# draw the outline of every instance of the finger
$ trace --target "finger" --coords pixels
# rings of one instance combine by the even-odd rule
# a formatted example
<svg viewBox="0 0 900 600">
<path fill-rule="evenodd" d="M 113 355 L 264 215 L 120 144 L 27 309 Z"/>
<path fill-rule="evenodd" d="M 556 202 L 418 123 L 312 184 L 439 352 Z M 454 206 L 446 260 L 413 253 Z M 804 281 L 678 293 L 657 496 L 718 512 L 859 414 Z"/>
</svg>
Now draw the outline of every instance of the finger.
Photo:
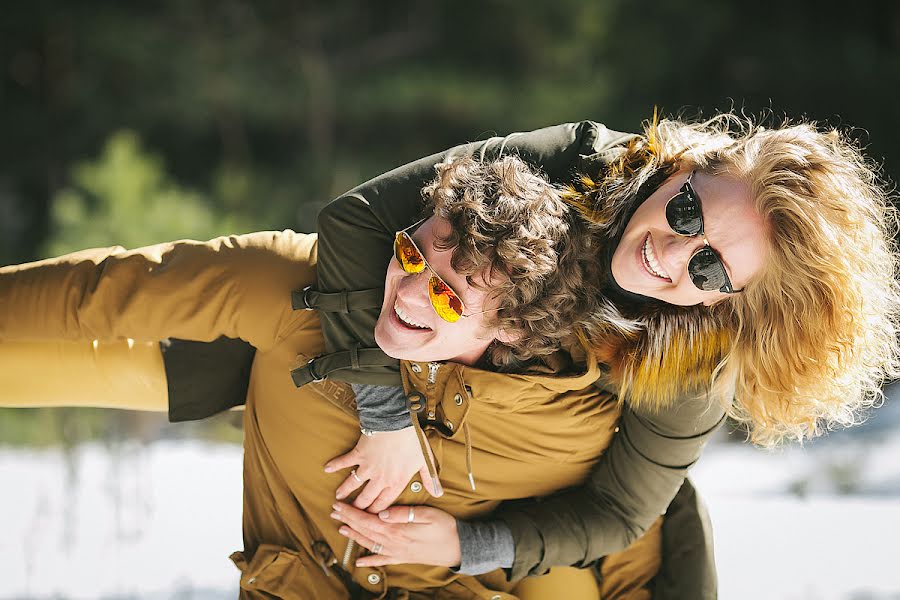
<svg viewBox="0 0 900 600">
<path fill-rule="evenodd" d="M 366 536 L 346 525 L 339 527 L 339 532 L 340 534 L 353 540 L 361 546 L 370 551 L 375 547 L 376 542 Z M 380 551 L 385 552 L 383 546 Z"/>
<path fill-rule="evenodd" d="M 384 488 L 380 481 L 371 480 L 353 502 L 352 505 L 361 510 L 366 510 L 379 495 L 383 492 Z"/>
<path fill-rule="evenodd" d="M 334 512 L 332 517 L 342 521 L 355 530 L 371 538 L 386 541 L 396 540 L 403 541 L 407 538 L 392 530 L 390 525 L 383 522 L 376 516 L 343 503 L 335 503 L 333 506 Z"/>
<path fill-rule="evenodd" d="M 342 499 L 348 496 L 352 492 L 361 486 L 365 484 L 365 478 L 358 475 L 354 477 L 352 472 L 337 489 L 335 495 L 336 499 Z M 356 480 L 358 476 L 360 480 Z"/>
<path fill-rule="evenodd" d="M 427 507 L 419 505 L 410 506 L 406 505 L 395 505 L 379 512 L 378 516 L 381 521 L 388 523 L 409 523 L 410 508 L 413 508 L 414 518 L 414 523 L 423 524 L 431 521 L 426 521 L 422 513 Z"/>
<path fill-rule="evenodd" d="M 427 492 L 433 497 L 441 497 L 443 494 L 443 489 L 439 481 L 436 477 L 432 477 L 428 470 L 427 466 L 423 466 L 419 472 L 419 476 Z"/>
<path fill-rule="evenodd" d="M 324 466 L 325 472 L 334 472 L 338 470 L 355 466 L 359 464 L 359 457 L 355 448 L 347 453 L 332 459 Z"/>
<path fill-rule="evenodd" d="M 390 487 L 386 487 L 366 510 L 371 513 L 375 514 L 390 507 L 404 489 L 403 487 L 398 488 Z"/>
<path fill-rule="evenodd" d="M 360 558 L 355 562 L 355 566 L 360 567 L 374 567 L 399 564 L 404 564 L 409 562 L 408 560 L 404 560 L 399 557 L 389 556 L 381 554 L 372 554 L 374 555 L 365 556 Z"/>
</svg>

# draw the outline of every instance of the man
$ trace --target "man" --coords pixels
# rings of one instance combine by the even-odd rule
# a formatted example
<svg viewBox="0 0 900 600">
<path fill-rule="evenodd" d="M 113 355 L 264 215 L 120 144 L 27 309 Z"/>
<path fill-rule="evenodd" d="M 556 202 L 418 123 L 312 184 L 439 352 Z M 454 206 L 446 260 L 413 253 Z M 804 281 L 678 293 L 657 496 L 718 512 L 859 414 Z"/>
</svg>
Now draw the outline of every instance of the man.
<svg viewBox="0 0 900 600">
<path fill-rule="evenodd" d="M 552 188 L 513 158 L 485 164 L 464 160 L 448 165 L 430 191 L 434 213 L 413 235 L 400 234 L 397 261 L 388 273 L 379 327 L 400 353 L 410 346 L 403 377 L 420 425 L 424 424 L 445 493 L 427 503 L 466 519 L 487 513 L 502 499 L 542 495 L 581 482 L 613 436 L 619 408 L 612 396 L 589 385 L 600 375 L 594 358 L 580 356 L 571 334 L 595 294 L 585 294 L 583 303 L 553 303 L 591 282 L 588 236 Z M 316 236 L 269 232 L 217 239 L 207 243 L 177 242 L 126 252 L 119 248 L 93 250 L 0 270 L 0 340 L 35 339 L 107 340 L 121 338 L 149 341 L 172 337 L 208 341 L 223 335 L 246 340 L 257 349 L 250 376 L 245 417 L 244 551 L 233 557 L 244 573 L 241 583 L 244 597 L 350 597 L 350 593 L 384 594 L 390 587 L 428 596 L 437 587 L 445 597 L 473 597 L 512 589 L 500 571 L 470 578 L 444 568 L 403 565 L 381 568 L 353 568 L 355 545 L 345 541 L 330 518 L 333 491 L 342 476 L 321 472 L 323 462 L 352 446 L 359 434 L 351 390 L 330 380 L 297 388 L 287 375 L 324 351 L 316 313 L 300 309 L 315 275 Z M 627 574 L 639 587 L 653 577 L 659 562 L 659 529 L 652 530 L 648 547 L 627 562 L 645 567 Z M 536 308 L 554 308 L 556 321 L 536 328 L 510 315 Z M 427 498 L 418 479 L 400 495 L 401 504 L 423 504 Z M 611 574 L 603 583 L 630 593 Z M 560 288 L 559 272 L 567 273 L 569 290 Z M 411 247 L 419 252 L 416 260 L 404 262 Z M 459 183 L 461 170 L 476 174 Z M 471 210 L 492 219 L 472 219 Z M 498 374 L 517 366 L 520 374 Z"/>
</svg>

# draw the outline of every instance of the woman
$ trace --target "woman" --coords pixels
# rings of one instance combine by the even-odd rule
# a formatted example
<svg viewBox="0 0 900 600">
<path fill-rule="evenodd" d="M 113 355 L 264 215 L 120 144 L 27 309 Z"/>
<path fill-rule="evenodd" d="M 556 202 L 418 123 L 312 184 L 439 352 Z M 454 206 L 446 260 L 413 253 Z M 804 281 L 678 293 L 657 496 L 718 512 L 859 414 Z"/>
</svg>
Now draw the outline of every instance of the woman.
<svg viewBox="0 0 900 600">
<path fill-rule="evenodd" d="M 893 243 L 893 212 L 876 172 L 847 137 L 804 123 L 767 129 L 727 114 L 702 123 L 651 122 L 642 136 L 619 134 L 589 121 L 459 147 L 390 172 L 336 200 L 321 213 L 320 290 L 356 290 L 378 267 L 363 260 L 387 244 L 392 232 L 417 218 L 416 184 L 428 176 L 433 164 L 449 155 L 468 154 L 490 157 L 513 152 L 542 167 L 553 181 L 574 181 L 571 199 L 605 231 L 610 244 L 601 259 L 608 265 L 605 311 L 586 324 L 590 341 L 602 354 L 610 371 L 601 382 L 625 401 L 621 430 L 584 487 L 537 502 L 500 506 L 495 522 L 478 524 L 475 536 L 490 539 L 472 551 L 477 568 L 510 567 L 510 577 L 544 573 L 553 565 L 583 565 L 630 544 L 667 505 L 714 424 L 696 425 L 711 414 L 703 397 L 717 403 L 761 446 L 815 436 L 834 426 L 852 425 L 880 394 L 881 382 L 898 375 L 896 252 Z M 392 508 L 385 516 L 391 527 L 346 505 L 341 517 L 356 528 L 352 536 L 389 551 L 362 560 L 365 565 L 439 561 L 448 548 L 410 557 L 395 540 L 411 533 L 399 521 L 407 507 Z M 323 321 L 330 352 L 354 343 L 371 346 L 372 315 L 362 311 L 327 314 Z M 378 485 L 361 504 L 373 501 L 391 482 L 377 477 L 386 461 L 380 451 L 365 449 L 338 465 L 359 464 Z M 384 367 L 335 370 L 330 376 L 356 382 L 389 383 L 391 376 Z M 331 269 L 351 262 L 341 241 L 350 238 L 364 247 L 356 256 L 360 272 Z M 502 555 L 512 546 L 515 554 L 511 564 Z M 361 421 L 370 409 L 360 405 Z"/>
</svg>

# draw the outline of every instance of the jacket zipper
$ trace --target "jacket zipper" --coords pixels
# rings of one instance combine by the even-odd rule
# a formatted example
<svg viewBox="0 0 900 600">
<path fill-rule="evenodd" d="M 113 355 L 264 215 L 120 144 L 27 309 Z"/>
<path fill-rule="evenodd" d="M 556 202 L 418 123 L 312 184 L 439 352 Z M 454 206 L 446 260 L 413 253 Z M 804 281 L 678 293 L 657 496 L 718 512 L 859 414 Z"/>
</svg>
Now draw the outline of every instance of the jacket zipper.
<svg viewBox="0 0 900 600">
<path fill-rule="evenodd" d="M 344 571 L 349 572 L 349 565 L 355 545 L 355 541 L 349 539 L 346 549 L 342 558 L 341 566 Z"/>
<path fill-rule="evenodd" d="M 436 381 L 436 376 L 441 364 L 436 362 L 429 362 L 428 365 L 428 369 L 427 384 L 434 384 Z"/>
</svg>

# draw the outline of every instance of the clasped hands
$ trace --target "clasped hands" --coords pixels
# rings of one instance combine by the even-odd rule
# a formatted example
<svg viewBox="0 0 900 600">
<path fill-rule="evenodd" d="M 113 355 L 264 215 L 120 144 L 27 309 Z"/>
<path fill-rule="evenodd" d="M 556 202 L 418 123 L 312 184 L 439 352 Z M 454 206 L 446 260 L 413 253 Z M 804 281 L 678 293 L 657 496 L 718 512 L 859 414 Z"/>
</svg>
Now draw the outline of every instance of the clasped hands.
<svg viewBox="0 0 900 600">
<path fill-rule="evenodd" d="M 450 567 L 459 566 L 461 553 L 455 518 L 442 510 L 426 506 L 391 506 L 414 475 L 418 473 L 426 490 L 433 496 L 438 497 L 444 494 L 438 483 L 436 488 L 429 473 L 413 427 L 390 432 L 377 432 L 371 436 L 362 436 L 352 451 L 328 461 L 324 471 L 332 472 L 351 467 L 350 473 L 337 489 L 336 498 L 340 501 L 358 488 L 364 487 L 352 503 L 335 502 L 331 517 L 344 523 L 339 530 L 341 534 L 355 541 L 373 553 L 356 560 L 357 567 L 367 567 L 411 563 Z"/>
</svg>

